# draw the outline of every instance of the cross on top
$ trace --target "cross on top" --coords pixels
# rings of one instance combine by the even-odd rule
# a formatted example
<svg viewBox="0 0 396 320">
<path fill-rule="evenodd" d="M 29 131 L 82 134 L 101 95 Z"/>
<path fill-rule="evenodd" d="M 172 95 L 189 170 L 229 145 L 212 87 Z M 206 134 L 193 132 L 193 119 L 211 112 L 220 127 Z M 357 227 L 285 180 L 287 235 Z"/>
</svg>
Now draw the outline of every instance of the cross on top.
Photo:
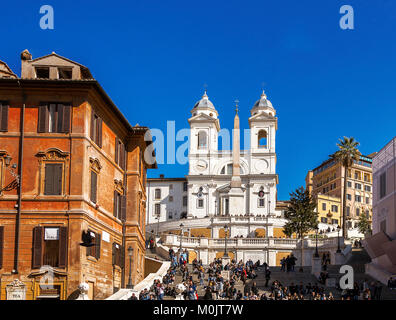
<svg viewBox="0 0 396 320">
<path fill-rule="evenodd" d="M 236 105 L 235 106 L 236 113 L 238 114 L 238 110 L 239 110 L 238 106 L 239 100 L 237 99 L 234 101 Z"/>
</svg>

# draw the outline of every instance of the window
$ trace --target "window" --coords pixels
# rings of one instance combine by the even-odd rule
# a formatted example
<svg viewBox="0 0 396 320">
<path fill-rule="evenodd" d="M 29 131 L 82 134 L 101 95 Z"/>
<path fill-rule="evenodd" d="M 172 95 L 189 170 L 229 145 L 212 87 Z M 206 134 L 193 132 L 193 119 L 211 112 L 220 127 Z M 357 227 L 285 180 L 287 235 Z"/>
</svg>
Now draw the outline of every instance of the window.
<svg viewBox="0 0 396 320">
<path fill-rule="evenodd" d="M 370 198 L 368 197 L 366 197 L 366 204 L 369 204 L 370 202 Z"/>
<path fill-rule="evenodd" d="M 229 199 L 225 199 L 225 213 L 224 211 L 225 215 L 229 215 Z"/>
<path fill-rule="evenodd" d="M 125 170 L 126 160 L 125 162 L 126 156 L 125 147 L 121 140 L 120 139 L 116 137 L 115 140 L 115 160 L 116 164 L 120 166 L 121 168 Z M 139 160 L 139 166 L 140 164 L 140 158 Z"/>
<path fill-rule="evenodd" d="M 327 221 L 328 221 L 326 217 L 321 217 L 321 222 L 323 223 L 327 223 Z"/>
<path fill-rule="evenodd" d="M 197 203 L 197 207 L 199 208 L 203 208 L 204 206 L 204 200 L 202 199 L 198 199 Z"/>
<path fill-rule="evenodd" d="M 360 202 L 361 202 L 361 196 L 359 195 L 355 195 L 355 201 Z"/>
<path fill-rule="evenodd" d="M 345 208 L 348 209 L 346 211 L 346 215 L 349 216 L 350 216 L 350 207 L 349 206 Z"/>
<path fill-rule="evenodd" d="M 366 182 L 370 182 L 370 175 L 368 174 L 364 174 L 364 181 Z"/>
<path fill-rule="evenodd" d="M 169 196 L 169 202 L 173 202 L 173 196 Z"/>
<path fill-rule="evenodd" d="M 187 182 L 184 182 L 183 185 L 183 190 L 185 193 L 188 189 L 188 185 Z"/>
<path fill-rule="evenodd" d="M 207 133 L 204 131 L 200 131 L 198 134 L 198 149 L 206 149 L 207 147 Z"/>
<path fill-rule="evenodd" d="M 380 199 L 384 197 L 385 197 L 386 193 L 386 172 L 385 172 L 380 175 L 380 179 L 379 184 L 380 184 L 379 189 L 379 197 Z"/>
<path fill-rule="evenodd" d="M 233 165 L 234 164 L 230 163 L 226 165 L 221 169 L 220 174 L 232 175 L 233 171 Z M 243 168 L 240 165 L 240 174 L 244 174 Z"/>
<path fill-rule="evenodd" d="M 360 180 L 360 173 L 361 172 L 357 171 L 355 173 L 355 178 L 356 180 Z"/>
<path fill-rule="evenodd" d="M 100 257 L 101 241 L 101 235 L 98 233 L 88 230 L 92 239 L 93 246 L 89 247 L 86 247 L 86 255 L 89 256 L 95 257 L 98 261 Z"/>
<path fill-rule="evenodd" d="M 351 181 L 347 181 L 347 186 L 348 188 L 352 188 L 352 182 Z"/>
<path fill-rule="evenodd" d="M 116 190 L 114 192 L 114 200 L 113 216 L 123 221 L 125 221 L 126 217 L 126 196 L 121 194 L 121 193 Z"/>
<path fill-rule="evenodd" d="M 121 267 L 123 266 L 123 251 L 122 246 L 116 243 L 113 243 L 112 248 L 112 264 Z"/>
<path fill-rule="evenodd" d="M 61 79 L 72 79 L 72 68 L 58 68 L 58 78 Z"/>
<path fill-rule="evenodd" d="M 71 106 L 59 103 L 42 103 L 38 109 L 38 133 L 70 133 L 71 111 Z"/>
<path fill-rule="evenodd" d="M 169 211 L 171 212 L 168 212 L 168 218 L 169 220 L 173 219 L 173 212 Z"/>
<path fill-rule="evenodd" d="M 338 219 L 332 219 L 332 224 L 337 225 L 338 225 Z"/>
<path fill-rule="evenodd" d="M 366 213 L 365 211 L 367 219 L 370 219 L 370 215 L 369 210 L 366 210 Z"/>
<path fill-rule="evenodd" d="M 356 208 L 356 216 L 359 216 L 360 214 L 360 209 L 358 208 Z"/>
<path fill-rule="evenodd" d="M 170 184 L 169 187 L 170 190 L 173 190 L 173 184 Z"/>
<path fill-rule="evenodd" d="M 265 200 L 263 198 L 259 198 L 258 201 L 258 207 L 265 207 Z"/>
<path fill-rule="evenodd" d="M 7 132 L 8 130 L 8 123 L 9 105 L 4 102 L 0 102 L 0 132 Z"/>
<path fill-rule="evenodd" d="M 101 148 L 102 146 L 102 119 L 96 114 L 92 110 L 91 118 L 91 122 L 90 135 L 91 139 L 95 144 Z"/>
<path fill-rule="evenodd" d="M 97 203 L 97 173 L 92 170 L 91 171 L 91 186 L 90 195 L 90 199 L 93 203 Z"/>
<path fill-rule="evenodd" d="M 267 148 L 267 132 L 264 130 L 260 130 L 258 134 L 258 148 Z"/>
<path fill-rule="evenodd" d="M 46 195 L 61 195 L 62 193 L 62 187 L 63 181 L 62 177 L 63 165 L 60 163 L 46 163 L 45 166 L 45 172 L 44 193 Z"/>
<path fill-rule="evenodd" d="M 361 184 L 359 183 L 355 183 L 355 188 L 359 190 L 361 190 Z"/>
<path fill-rule="evenodd" d="M 66 267 L 67 259 L 67 227 L 35 227 L 33 230 L 32 261 L 32 269 L 39 269 L 43 265 L 48 265 L 53 267 L 64 268 Z"/>
<path fill-rule="evenodd" d="M 49 67 L 37 67 L 35 68 L 36 74 L 36 78 L 49 79 L 50 73 Z"/>
<path fill-rule="evenodd" d="M 338 212 L 338 206 L 336 205 L 332 205 L 331 207 L 331 211 L 334 212 Z"/>
<path fill-rule="evenodd" d="M 326 203 L 322 203 L 322 210 L 326 210 Z"/>
<path fill-rule="evenodd" d="M 183 196 L 183 206 L 186 207 L 187 206 L 188 198 L 187 196 Z"/>
<path fill-rule="evenodd" d="M 161 214 L 161 205 L 158 203 L 156 203 L 154 209 L 154 213 L 156 216 L 160 216 Z"/>
<path fill-rule="evenodd" d="M 352 195 L 351 194 L 347 194 L 347 200 L 352 200 Z"/>
<path fill-rule="evenodd" d="M 155 189 L 155 199 L 161 199 L 161 189 Z"/>
</svg>

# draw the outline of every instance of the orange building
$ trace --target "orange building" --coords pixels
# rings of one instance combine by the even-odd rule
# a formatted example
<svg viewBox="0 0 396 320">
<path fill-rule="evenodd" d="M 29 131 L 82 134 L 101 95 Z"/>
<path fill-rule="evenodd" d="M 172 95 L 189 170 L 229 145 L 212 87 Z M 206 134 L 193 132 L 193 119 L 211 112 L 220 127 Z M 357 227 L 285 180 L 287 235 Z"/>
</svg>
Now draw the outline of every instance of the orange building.
<svg viewBox="0 0 396 320">
<path fill-rule="evenodd" d="M 132 282 L 136 284 L 144 278 L 145 233 L 146 169 L 156 167 L 155 158 L 144 161 L 143 154 L 151 138 L 149 128 L 137 126 L 132 127 L 91 74 L 88 68 L 54 53 L 34 60 L 26 49 L 21 55 L 22 62 L 21 77 L 17 77 L 4 62 L 0 62 L 0 286 L 0 299 L 72 299 L 76 297 L 76 290 L 81 281 L 90 284 L 89 296 L 93 299 L 104 299 L 128 284 L 130 269 Z M 81 246 L 83 232 L 88 232 L 94 245 L 90 247 Z M 129 264 L 128 248 L 132 248 L 132 267 Z"/>
</svg>

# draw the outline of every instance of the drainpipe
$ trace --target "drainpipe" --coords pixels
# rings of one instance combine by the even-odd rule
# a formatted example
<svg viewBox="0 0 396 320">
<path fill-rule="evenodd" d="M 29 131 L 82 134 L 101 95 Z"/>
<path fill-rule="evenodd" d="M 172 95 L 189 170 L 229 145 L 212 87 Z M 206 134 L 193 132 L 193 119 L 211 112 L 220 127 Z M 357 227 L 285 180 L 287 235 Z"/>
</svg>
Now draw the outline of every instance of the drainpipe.
<svg viewBox="0 0 396 320">
<path fill-rule="evenodd" d="M 17 212 L 15 224 L 15 234 L 14 257 L 14 268 L 12 272 L 14 274 L 19 274 L 18 267 L 19 248 L 20 232 L 20 223 L 21 211 L 22 189 L 22 182 L 23 176 L 22 178 L 23 166 L 23 156 L 24 134 L 24 126 L 25 108 L 26 96 L 20 84 L 18 79 L 18 84 L 22 91 L 22 97 L 23 103 L 21 112 L 20 127 L 20 136 L 19 151 L 18 164 L 19 162 L 18 169 L 19 180 L 18 189 L 18 193 Z"/>
<path fill-rule="evenodd" d="M 125 275 L 126 267 L 125 261 L 126 255 L 125 256 L 126 242 L 126 216 L 125 219 L 122 223 L 122 243 L 123 253 L 121 279 L 121 288 L 125 288 Z M 125 197 L 127 194 L 127 177 L 128 159 L 127 144 L 125 144 L 125 160 L 124 179 L 123 183 L 124 187 L 124 191 Z"/>
</svg>

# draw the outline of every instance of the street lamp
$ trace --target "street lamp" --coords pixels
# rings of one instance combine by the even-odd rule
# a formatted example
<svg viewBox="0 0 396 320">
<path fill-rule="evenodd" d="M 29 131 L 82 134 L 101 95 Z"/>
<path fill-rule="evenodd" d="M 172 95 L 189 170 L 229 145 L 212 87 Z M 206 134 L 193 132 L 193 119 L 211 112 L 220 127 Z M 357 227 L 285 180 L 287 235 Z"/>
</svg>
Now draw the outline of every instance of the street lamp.
<svg viewBox="0 0 396 320">
<path fill-rule="evenodd" d="M 339 225 L 337 225 L 338 239 L 338 247 L 336 252 L 339 253 L 341 253 L 340 244 L 340 235 L 339 237 L 340 229 L 341 229 Z"/>
<path fill-rule="evenodd" d="M 227 248 L 227 239 L 228 225 L 224 225 L 225 235 L 225 249 L 223 257 L 228 257 Z"/>
<path fill-rule="evenodd" d="M 317 258 L 319 258 L 318 247 L 318 232 L 319 228 L 317 225 L 315 229 L 316 233 L 316 245 L 314 257 Z"/>
<path fill-rule="evenodd" d="M 128 283 L 126 287 L 128 289 L 133 289 L 132 278 L 132 258 L 134 249 L 130 246 L 128 247 L 129 265 L 129 278 Z"/>
<path fill-rule="evenodd" d="M 179 225 L 181 231 L 180 236 L 179 252 L 179 259 L 180 261 L 180 257 L 182 252 L 182 242 L 183 232 L 183 228 L 184 226 L 182 222 L 180 225 L 180 227 Z"/>
<path fill-rule="evenodd" d="M 157 231 L 156 235 L 158 238 L 159 232 L 159 227 L 160 215 L 158 215 L 156 216 L 157 222 Z"/>
</svg>

